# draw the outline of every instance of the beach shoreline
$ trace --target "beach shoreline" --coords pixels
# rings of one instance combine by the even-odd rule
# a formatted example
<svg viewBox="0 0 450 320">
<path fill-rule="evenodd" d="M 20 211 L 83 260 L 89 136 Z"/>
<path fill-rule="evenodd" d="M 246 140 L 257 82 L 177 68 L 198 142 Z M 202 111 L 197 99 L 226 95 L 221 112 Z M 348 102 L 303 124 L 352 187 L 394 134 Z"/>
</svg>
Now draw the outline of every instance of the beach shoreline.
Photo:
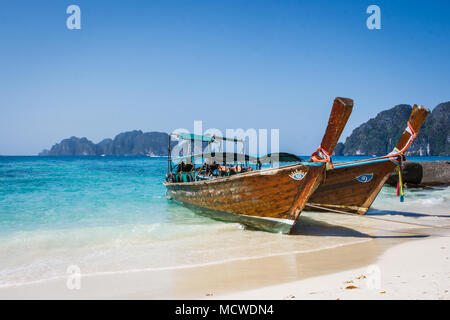
<svg viewBox="0 0 450 320">
<path fill-rule="evenodd" d="M 358 242 L 310 252 L 298 253 L 237 260 L 215 264 L 176 269 L 105 274 L 81 277 L 80 290 L 69 290 L 66 284 L 67 278 L 44 281 L 36 283 L 0 288 L 0 299 L 206 299 L 210 298 L 229 299 L 284 299 L 291 295 L 298 297 L 311 298 L 299 294 L 289 289 L 300 281 L 311 281 L 310 279 L 324 279 L 337 273 L 348 272 L 352 270 L 360 270 L 376 262 L 383 253 L 405 242 L 405 238 L 396 236 L 369 239 Z M 416 239 L 406 243 L 417 243 Z M 278 290 L 273 290 L 274 285 Z"/>
</svg>

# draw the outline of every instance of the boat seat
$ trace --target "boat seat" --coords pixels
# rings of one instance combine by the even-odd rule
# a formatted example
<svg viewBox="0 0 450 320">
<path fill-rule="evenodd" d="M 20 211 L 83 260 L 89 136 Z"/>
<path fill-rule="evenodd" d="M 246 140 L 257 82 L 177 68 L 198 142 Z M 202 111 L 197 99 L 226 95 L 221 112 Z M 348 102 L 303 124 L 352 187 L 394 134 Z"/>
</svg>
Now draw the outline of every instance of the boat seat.
<svg viewBox="0 0 450 320">
<path fill-rule="evenodd" d="M 182 172 L 181 175 L 181 180 L 183 180 L 179 182 L 190 182 L 195 181 L 194 174 L 193 172 Z"/>
</svg>

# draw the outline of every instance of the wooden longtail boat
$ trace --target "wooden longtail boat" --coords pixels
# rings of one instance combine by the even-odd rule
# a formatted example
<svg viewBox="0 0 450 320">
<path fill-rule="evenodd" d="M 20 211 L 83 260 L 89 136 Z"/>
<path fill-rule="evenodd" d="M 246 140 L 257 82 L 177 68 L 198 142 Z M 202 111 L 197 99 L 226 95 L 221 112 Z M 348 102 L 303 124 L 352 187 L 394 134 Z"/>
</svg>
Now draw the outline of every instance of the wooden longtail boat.
<svg viewBox="0 0 450 320">
<path fill-rule="evenodd" d="M 325 179 L 310 198 L 306 206 L 305 210 L 322 210 L 351 213 L 365 214 L 379 193 L 384 184 L 392 172 L 395 168 L 400 169 L 402 159 L 404 154 L 415 138 L 429 113 L 429 111 L 426 107 L 414 105 L 405 130 L 400 138 L 399 142 L 391 153 L 386 156 L 351 162 L 335 164 L 332 168 L 328 168 L 325 175 Z M 402 200 L 402 187 L 400 183 L 398 187 L 398 192 Z"/>
<path fill-rule="evenodd" d="M 290 233 L 294 225 L 310 196 L 321 182 L 325 172 L 325 168 L 345 126 L 353 108 L 353 100 L 346 98 L 335 98 L 327 127 L 319 149 L 312 155 L 309 161 L 275 168 L 271 168 L 236 174 L 231 176 L 223 177 L 217 177 L 207 180 L 195 180 L 188 182 L 182 182 L 174 176 L 171 166 L 170 152 L 171 144 L 169 139 L 168 175 L 165 184 L 168 197 L 180 203 L 198 213 L 207 215 L 213 218 L 226 221 L 237 221 L 249 227 L 273 232 Z"/>
</svg>

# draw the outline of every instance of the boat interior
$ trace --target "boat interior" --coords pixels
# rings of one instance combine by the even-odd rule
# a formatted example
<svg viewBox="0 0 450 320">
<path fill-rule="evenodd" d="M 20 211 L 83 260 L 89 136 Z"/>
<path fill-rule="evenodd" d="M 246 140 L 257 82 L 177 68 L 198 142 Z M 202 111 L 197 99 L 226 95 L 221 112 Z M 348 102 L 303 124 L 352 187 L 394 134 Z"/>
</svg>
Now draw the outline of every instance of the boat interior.
<svg viewBox="0 0 450 320">
<path fill-rule="evenodd" d="M 271 153 L 263 155 L 251 155 L 245 154 L 245 140 L 225 138 L 226 137 L 207 136 L 203 136 L 191 134 L 171 134 L 170 137 L 175 136 L 180 140 L 180 144 L 185 142 L 183 155 L 174 157 L 171 153 L 171 149 L 172 142 L 169 140 L 169 151 L 166 181 L 174 183 L 182 183 L 206 180 L 231 176 L 247 172 L 255 171 L 270 167 L 277 166 L 281 163 L 303 162 L 303 159 L 293 154 L 283 152 Z M 238 144 L 242 144 L 242 152 L 223 152 L 223 141 L 230 141 L 234 143 L 233 149 L 237 149 Z M 196 141 L 200 152 L 194 153 Z"/>
</svg>

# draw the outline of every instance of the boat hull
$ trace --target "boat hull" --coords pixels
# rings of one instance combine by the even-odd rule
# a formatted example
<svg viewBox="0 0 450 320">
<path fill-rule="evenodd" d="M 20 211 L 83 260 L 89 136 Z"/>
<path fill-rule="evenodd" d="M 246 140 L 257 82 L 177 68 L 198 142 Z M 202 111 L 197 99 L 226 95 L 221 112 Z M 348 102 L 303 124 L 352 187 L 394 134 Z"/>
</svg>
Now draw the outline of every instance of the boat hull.
<svg viewBox="0 0 450 320">
<path fill-rule="evenodd" d="M 304 210 L 318 210 L 318 207 L 358 214 L 365 214 L 375 199 L 396 165 L 389 160 L 380 162 L 361 164 L 354 166 L 337 166 L 332 170 L 326 171 L 325 178 L 310 198 Z"/>
<path fill-rule="evenodd" d="M 299 164 L 240 174 L 230 177 L 184 183 L 164 183 L 167 188 L 168 197 L 180 202 L 187 207 L 196 209 L 204 214 L 219 219 L 214 213 L 227 213 L 240 222 L 248 226 L 267 230 L 272 228 L 253 226 L 255 218 L 263 218 L 262 224 L 270 226 L 271 222 L 280 222 L 288 226 L 280 232 L 288 233 L 290 228 L 294 223 L 298 215 L 292 215 L 292 207 L 296 205 L 296 211 L 301 211 L 309 198 L 321 181 L 323 166 L 311 166 Z"/>
<path fill-rule="evenodd" d="M 213 209 L 204 208 L 196 205 L 192 205 L 186 202 L 181 202 L 173 199 L 174 202 L 185 207 L 186 208 L 199 215 L 223 222 L 234 223 L 238 223 L 245 227 L 245 229 L 271 232 L 276 233 L 288 234 L 294 224 L 294 220 L 277 218 L 251 216 L 240 214 L 229 213 Z"/>
</svg>

